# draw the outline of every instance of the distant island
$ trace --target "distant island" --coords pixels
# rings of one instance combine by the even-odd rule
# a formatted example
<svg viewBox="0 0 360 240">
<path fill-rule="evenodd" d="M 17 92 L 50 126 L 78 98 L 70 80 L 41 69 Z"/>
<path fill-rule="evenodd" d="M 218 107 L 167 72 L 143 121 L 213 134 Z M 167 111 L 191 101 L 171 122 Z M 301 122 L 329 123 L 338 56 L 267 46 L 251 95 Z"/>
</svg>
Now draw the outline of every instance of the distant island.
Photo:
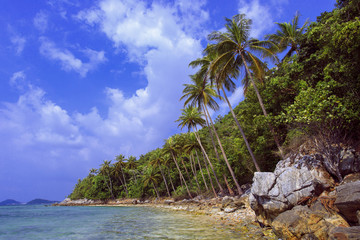
<svg viewBox="0 0 360 240">
<path fill-rule="evenodd" d="M 8 199 L 1 202 L 0 201 L 0 206 L 7 206 L 24 205 L 37 205 L 52 204 L 60 202 L 61 201 L 54 201 L 42 199 L 35 199 L 30 201 L 26 203 L 22 203 L 12 199 Z"/>
</svg>

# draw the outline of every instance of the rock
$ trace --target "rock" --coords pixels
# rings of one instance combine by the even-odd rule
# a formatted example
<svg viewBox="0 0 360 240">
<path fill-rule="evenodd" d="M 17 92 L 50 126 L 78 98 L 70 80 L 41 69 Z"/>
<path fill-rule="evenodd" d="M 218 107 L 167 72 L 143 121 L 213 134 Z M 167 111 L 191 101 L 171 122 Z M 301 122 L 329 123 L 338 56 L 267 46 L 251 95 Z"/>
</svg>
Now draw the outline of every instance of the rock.
<svg viewBox="0 0 360 240">
<path fill-rule="evenodd" d="M 332 229 L 339 226 L 343 226 L 348 227 L 348 223 L 338 214 L 329 212 L 322 206 L 320 202 L 317 202 L 314 207 L 310 208 L 306 206 L 297 206 L 290 210 L 284 212 L 279 215 L 273 220 L 272 225 L 273 230 L 278 237 L 284 239 L 328 239 L 329 237 L 328 233 Z"/>
<path fill-rule="evenodd" d="M 343 149 L 342 151 L 341 149 L 340 156 L 339 171 L 343 177 L 351 173 L 353 173 L 360 172 L 360 157 L 358 156 L 357 155 L 354 149 Z"/>
<path fill-rule="evenodd" d="M 360 226 L 356 226 L 354 227 L 337 227 L 332 229 L 329 234 L 329 239 L 334 240 L 359 240 L 360 238 Z"/>
<path fill-rule="evenodd" d="M 136 204 L 140 203 L 137 199 L 133 199 L 135 200 L 132 200 L 132 204 L 136 205 Z"/>
<path fill-rule="evenodd" d="M 343 184 L 353 182 L 360 181 L 360 173 L 353 173 L 351 174 L 347 174 L 349 175 L 345 176 L 341 183 L 342 186 Z"/>
<path fill-rule="evenodd" d="M 358 225 L 360 225 L 360 211 L 359 209 L 356 213 L 356 214 L 358 221 Z"/>
<path fill-rule="evenodd" d="M 227 213 L 231 213 L 236 211 L 238 209 L 236 208 L 232 208 L 228 207 L 224 209 L 224 212 Z"/>
<path fill-rule="evenodd" d="M 359 209 L 360 211 L 360 181 L 355 181 L 357 182 L 352 182 L 343 184 L 337 187 L 336 188 L 337 194 L 337 198 L 335 202 L 335 206 L 340 210 L 340 213 L 344 215 L 347 220 L 353 224 L 359 224 L 358 219 L 356 214 Z"/>
<path fill-rule="evenodd" d="M 173 200 L 165 200 L 164 203 L 165 204 L 169 205 L 175 203 L 175 201 Z"/>
<path fill-rule="evenodd" d="M 325 189 L 328 189 L 334 185 L 334 181 L 324 168 L 321 162 L 321 157 L 317 155 L 307 155 L 294 160 L 290 158 L 288 158 L 279 162 L 274 172 L 257 172 L 254 174 L 253 183 L 249 200 L 251 208 L 254 210 L 260 222 L 266 225 L 270 225 L 272 220 L 281 213 L 292 208 L 294 206 L 301 200 L 307 197 L 319 196 Z"/>
</svg>

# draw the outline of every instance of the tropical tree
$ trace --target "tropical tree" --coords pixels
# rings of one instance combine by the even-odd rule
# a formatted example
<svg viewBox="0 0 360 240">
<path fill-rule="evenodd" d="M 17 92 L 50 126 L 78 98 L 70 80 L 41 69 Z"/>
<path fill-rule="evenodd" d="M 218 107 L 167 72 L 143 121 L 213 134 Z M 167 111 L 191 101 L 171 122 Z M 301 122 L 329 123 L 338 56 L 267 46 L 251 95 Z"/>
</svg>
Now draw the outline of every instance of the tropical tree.
<svg viewBox="0 0 360 240">
<path fill-rule="evenodd" d="M 205 122 L 206 121 L 202 118 L 202 114 L 198 111 L 198 108 L 191 106 L 189 106 L 182 110 L 182 114 L 176 122 L 180 122 L 178 126 L 182 128 L 186 126 L 187 126 L 189 132 L 192 129 L 195 136 L 203 153 L 205 156 L 211 168 L 218 186 L 221 192 L 223 193 L 223 189 L 221 185 L 220 184 L 213 166 L 201 142 L 200 138 L 197 133 L 197 129 L 196 125 L 204 126 Z M 215 191 L 214 194 L 216 195 Z"/>
<path fill-rule="evenodd" d="M 156 170 L 156 169 L 150 166 L 148 166 L 145 170 L 143 176 L 142 176 L 144 187 L 148 186 L 151 182 L 152 184 L 157 196 L 157 198 L 160 198 L 159 192 L 156 186 L 158 184 L 160 176 Z"/>
<path fill-rule="evenodd" d="M 185 88 L 183 91 L 184 95 L 180 99 L 187 98 L 184 105 L 190 104 L 192 107 L 197 105 L 199 109 L 203 109 L 206 121 L 211 138 L 214 149 L 218 159 L 220 161 L 213 138 L 212 132 L 209 126 L 211 126 L 213 131 L 215 135 L 220 148 L 224 159 L 231 175 L 237 187 L 239 194 L 242 194 L 242 191 L 231 166 L 227 158 L 226 154 L 214 125 L 214 124 L 208 110 L 207 106 L 214 110 L 218 110 L 219 106 L 214 98 L 216 97 L 220 97 L 213 88 L 206 80 L 206 76 L 196 74 L 196 75 L 191 76 L 192 84 L 184 84 Z M 231 193 L 232 191 L 230 188 L 229 190 Z M 210 121 L 211 124 L 209 124 L 209 119 Z M 199 72 L 202 73 L 202 71 Z"/>
<path fill-rule="evenodd" d="M 104 160 L 99 171 L 102 176 L 103 174 L 104 180 L 110 192 L 113 199 L 115 198 L 113 193 L 113 189 L 112 182 L 110 174 L 111 170 L 111 166 L 110 168 L 111 161 Z M 107 179 L 108 177 L 109 182 L 109 184 L 107 180 Z M 106 177 L 107 175 L 107 178 Z"/>
<path fill-rule="evenodd" d="M 120 181 L 124 186 L 125 192 L 126 190 L 126 195 L 129 196 L 128 193 L 127 185 L 125 176 L 123 170 L 123 169 L 126 165 L 125 161 L 124 163 L 125 156 L 121 154 L 115 157 L 117 162 L 115 164 L 115 173 L 117 174 L 121 173 L 122 177 L 122 180 L 120 175 L 119 177 Z"/>
<path fill-rule="evenodd" d="M 261 108 L 265 117 L 269 116 L 268 115 L 261 96 L 253 78 L 250 68 L 251 65 L 254 71 L 261 75 L 261 73 L 265 71 L 263 62 L 253 53 L 258 53 L 263 57 L 267 57 L 277 62 L 277 58 L 275 54 L 276 47 L 272 41 L 262 41 L 255 39 L 250 39 L 250 32 L 252 21 L 246 18 L 244 14 L 237 14 L 231 19 L 226 18 L 226 32 L 222 32 L 216 31 L 211 33 L 208 37 L 210 41 L 215 41 L 215 43 L 208 46 L 205 51 L 212 54 L 217 53 L 217 58 L 211 63 L 211 75 L 216 76 L 216 82 L 219 87 L 230 78 L 238 78 L 241 68 L 244 68 L 251 82 L 258 99 Z M 272 126 L 270 125 L 270 130 L 281 155 L 283 158 L 283 152 L 276 134 Z M 225 93 L 224 89 L 221 90 Z M 229 103 L 226 97 L 227 102 Z"/>
<path fill-rule="evenodd" d="M 299 27 L 299 16 L 300 16 L 298 12 L 297 11 L 294 17 L 291 22 L 275 23 L 278 25 L 279 29 L 273 34 L 266 35 L 265 38 L 269 40 L 274 42 L 277 46 L 278 50 L 276 51 L 281 52 L 282 52 L 286 50 L 290 47 L 289 51 L 286 54 L 283 59 L 283 60 L 287 57 L 291 56 L 293 52 L 296 52 L 298 56 L 299 54 L 299 40 L 301 36 L 302 36 L 305 29 L 305 28 L 309 22 L 310 21 L 306 20 L 302 27 Z"/>
<path fill-rule="evenodd" d="M 166 178 L 163 171 L 162 167 L 161 167 L 164 161 L 163 157 L 162 159 L 162 154 L 160 149 L 157 149 L 155 152 L 154 158 L 150 161 L 150 165 L 156 168 L 159 168 L 165 184 L 167 192 L 169 197 L 171 197 L 171 196 L 167 182 Z"/>
<path fill-rule="evenodd" d="M 177 153 L 176 148 L 175 141 L 172 139 L 174 138 L 169 138 L 166 142 L 164 146 L 163 147 L 165 153 L 169 153 L 171 155 L 174 162 L 176 166 L 179 173 L 181 179 L 184 183 L 187 191 L 190 198 L 192 198 L 192 196 L 189 189 L 187 184 L 185 178 L 184 178 L 177 161 L 176 156 Z"/>
</svg>

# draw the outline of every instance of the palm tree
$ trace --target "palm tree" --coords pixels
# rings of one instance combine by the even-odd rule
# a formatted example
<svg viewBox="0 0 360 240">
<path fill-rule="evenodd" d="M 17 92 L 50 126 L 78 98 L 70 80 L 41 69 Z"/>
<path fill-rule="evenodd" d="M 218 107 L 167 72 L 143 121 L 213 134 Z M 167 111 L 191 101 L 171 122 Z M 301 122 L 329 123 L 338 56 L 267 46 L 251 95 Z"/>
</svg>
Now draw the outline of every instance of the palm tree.
<svg viewBox="0 0 360 240">
<path fill-rule="evenodd" d="M 175 188 L 173 183 L 172 180 L 170 172 L 170 168 L 169 168 L 171 161 L 170 155 L 169 154 L 165 154 L 163 150 L 162 152 L 163 160 L 163 165 L 167 171 L 169 178 L 170 183 L 174 192 L 175 192 Z"/>
<path fill-rule="evenodd" d="M 126 165 L 124 161 L 123 161 L 125 158 L 125 156 L 121 154 L 115 157 L 117 162 L 115 164 L 115 170 L 118 175 L 119 171 L 122 175 L 123 181 L 122 181 L 120 176 L 119 178 L 121 182 L 124 186 L 126 193 L 127 197 L 129 197 L 128 192 L 126 180 L 124 174 L 123 169 Z"/>
<path fill-rule="evenodd" d="M 165 184 L 167 191 L 169 197 L 172 197 L 171 196 L 166 179 L 163 171 L 161 166 L 163 163 L 164 159 L 162 157 L 160 148 L 155 151 L 155 155 L 154 158 L 150 161 L 150 165 L 156 168 L 159 168 Z"/>
<path fill-rule="evenodd" d="M 158 184 L 158 180 L 160 177 L 158 173 L 159 172 L 156 172 L 155 168 L 149 166 L 145 169 L 143 177 L 143 181 L 144 187 L 148 186 L 150 182 L 152 184 L 157 196 L 157 198 L 160 198 L 160 196 L 156 186 Z"/>
<path fill-rule="evenodd" d="M 129 171 L 133 174 L 133 177 L 135 181 L 137 180 L 136 177 L 137 167 L 136 157 L 132 156 L 129 156 L 127 160 L 127 167 Z"/>
<path fill-rule="evenodd" d="M 113 199 L 115 198 L 113 192 L 112 181 L 110 175 L 110 167 L 111 161 L 104 160 L 103 164 L 101 164 L 101 167 L 99 171 L 103 176 L 104 178 L 104 180 L 110 192 Z M 109 183 L 107 182 L 106 177 L 107 176 L 109 180 Z"/>
<path fill-rule="evenodd" d="M 197 134 L 197 129 L 196 125 L 198 125 L 202 126 L 205 124 L 205 120 L 202 118 L 202 114 L 198 111 L 198 108 L 190 106 L 189 106 L 182 110 L 182 114 L 177 121 L 180 122 L 178 126 L 181 126 L 181 130 L 184 126 L 187 126 L 189 132 L 192 128 L 195 136 L 203 153 L 205 156 L 211 168 L 219 188 L 222 193 L 224 192 L 222 187 L 220 184 L 213 166 L 203 146 L 202 145 L 200 138 Z"/>
<path fill-rule="evenodd" d="M 242 191 L 231 166 L 228 160 L 219 137 L 215 128 L 207 107 L 208 106 L 214 110 L 217 110 L 219 107 L 213 97 L 219 97 L 216 92 L 213 88 L 206 80 L 206 76 L 199 75 L 195 75 L 191 76 L 192 84 L 184 84 L 185 88 L 183 91 L 184 95 L 180 99 L 187 97 L 186 101 L 185 101 L 184 105 L 190 103 L 191 106 L 195 106 L 197 105 L 199 109 L 203 109 L 205 114 L 206 121 L 211 138 L 214 149 L 217 156 L 218 160 L 220 160 L 217 152 L 210 126 L 210 124 L 215 135 L 220 148 L 224 159 L 231 175 L 237 187 L 239 194 L 242 194 Z M 211 124 L 208 123 L 210 119 Z"/>
<path fill-rule="evenodd" d="M 301 28 L 298 26 L 299 16 L 300 16 L 298 12 L 297 11 L 294 17 L 291 22 L 287 23 L 288 22 L 280 23 L 275 23 L 278 25 L 279 29 L 273 34 L 266 35 L 265 38 L 269 40 L 274 42 L 277 46 L 278 48 L 278 52 L 282 52 L 289 48 L 290 47 L 289 51 L 286 54 L 282 60 L 282 61 L 287 57 L 291 56 L 293 52 L 296 52 L 298 56 L 299 54 L 299 38 L 301 37 L 306 26 L 309 22 L 307 19 Z"/>
<path fill-rule="evenodd" d="M 251 72 L 249 66 L 253 66 L 255 72 L 264 72 L 263 63 L 253 52 L 261 53 L 262 57 L 267 57 L 275 61 L 277 61 L 275 54 L 276 47 L 272 41 L 261 41 L 249 38 L 252 21 L 249 19 L 245 18 L 245 14 L 237 14 L 231 19 L 226 18 L 226 33 L 216 31 L 211 33 L 208 37 L 210 41 L 214 41 L 217 43 L 208 46 L 206 50 L 208 53 L 215 52 L 218 57 L 211 63 L 211 75 L 216 75 L 217 85 L 220 85 L 229 78 L 238 78 L 241 68 L 245 68 L 245 72 L 247 73 L 259 101 L 262 110 L 265 117 L 268 116 L 261 97 L 254 80 Z M 283 158 L 283 152 L 274 130 L 270 124 L 270 130 L 281 155 Z"/>
<path fill-rule="evenodd" d="M 169 153 L 171 155 L 174 162 L 178 170 L 180 177 L 184 183 L 187 191 L 190 198 L 192 198 L 192 196 L 185 180 L 179 166 L 177 162 L 176 155 L 176 149 L 175 140 L 174 142 L 173 138 L 169 138 L 166 142 L 163 148 L 165 153 Z"/>
</svg>

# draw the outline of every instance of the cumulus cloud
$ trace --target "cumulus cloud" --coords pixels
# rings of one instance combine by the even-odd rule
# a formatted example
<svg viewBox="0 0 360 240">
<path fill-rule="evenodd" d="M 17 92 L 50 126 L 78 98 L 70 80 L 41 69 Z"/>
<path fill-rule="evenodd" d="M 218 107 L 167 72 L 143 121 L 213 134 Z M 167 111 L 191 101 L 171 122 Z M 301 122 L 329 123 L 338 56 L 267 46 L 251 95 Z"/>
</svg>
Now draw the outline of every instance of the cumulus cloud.
<svg viewBox="0 0 360 240">
<path fill-rule="evenodd" d="M 17 35 L 18 36 L 14 36 L 10 38 L 11 42 L 13 45 L 15 49 L 16 53 L 16 55 L 20 55 L 22 52 L 25 46 L 26 40 L 25 38 Z"/>
<path fill-rule="evenodd" d="M 47 30 L 48 26 L 48 16 L 45 12 L 41 11 L 37 13 L 33 20 L 33 23 L 36 29 L 37 28 L 40 32 L 44 33 Z"/>
<path fill-rule="evenodd" d="M 11 87 L 14 87 L 20 90 L 23 90 L 27 84 L 26 81 L 26 76 L 24 72 L 25 71 L 17 71 L 19 72 L 15 72 L 10 79 L 9 83 Z"/>
<path fill-rule="evenodd" d="M 63 70 L 68 71 L 74 71 L 78 73 L 83 77 L 85 77 L 89 71 L 93 70 L 100 64 L 106 61 L 106 59 L 104 51 L 97 51 L 90 49 L 85 49 L 79 50 L 88 58 L 88 62 L 84 62 L 80 59 L 74 56 L 73 53 L 66 49 L 62 49 L 57 47 L 53 42 L 42 36 L 40 39 L 41 44 L 40 49 L 40 53 L 46 57 L 52 60 L 58 61 L 61 65 Z"/>
<path fill-rule="evenodd" d="M 273 17 L 271 13 L 271 8 L 267 5 L 263 4 L 258 0 L 254 0 L 248 1 L 244 0 L 240 0 L 239 3 L 239 13 L 245 13 L 247 17 L 251 19 L 253 23 L 252 25 L 251 36 L 257 38 L 261 37 L 262 34 L 266 31 L 267 31 L 273 27 L 273 21 L 274 23 Z"/>
</svg>

